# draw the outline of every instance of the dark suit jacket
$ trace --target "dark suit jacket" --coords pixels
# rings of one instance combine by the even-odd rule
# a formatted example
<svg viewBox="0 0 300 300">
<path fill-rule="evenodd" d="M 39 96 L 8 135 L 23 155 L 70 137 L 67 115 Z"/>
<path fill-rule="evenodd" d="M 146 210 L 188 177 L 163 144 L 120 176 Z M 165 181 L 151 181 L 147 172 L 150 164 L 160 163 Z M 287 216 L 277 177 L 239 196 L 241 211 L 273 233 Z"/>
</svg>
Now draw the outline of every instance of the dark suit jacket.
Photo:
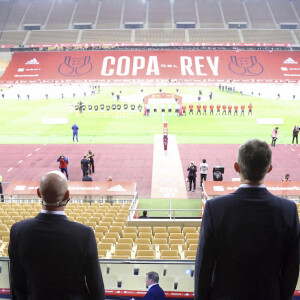
<svg viewBox="0 0 300 300">
<path fill-rule="evenodd" d="M 153 286 L 148 290 L 148 291 L 144 297 L 143 300 L 165 300 L 165 296 L 164 292 L 158 284 Z"/>
<path fill-rule="evenodd" d="M 297 208 L 293 201 L 274 196 L 265 188 L 239 188 L 236 192 L 207 201 L 202 222 L 200 237 L 196 261 L 195 276 L 195 300 L 284 300 L 291 299 L 296 286 L 299 272 L 299 224 Z"/>
<path fill-rule="evenodd" d="M 48 300 L 74 300 L 91 299 L 103 300 L 105 292 L 98 257 L 96 241 L 93 230 L 89 227 L 78 223 L 69 221 L 66 216 L 45 214 L 40 213 L 34 218 L 21 221 L 12 226 L 9 248 L 10 266 L 10 280 L 12 299 Z"/>
</svg>

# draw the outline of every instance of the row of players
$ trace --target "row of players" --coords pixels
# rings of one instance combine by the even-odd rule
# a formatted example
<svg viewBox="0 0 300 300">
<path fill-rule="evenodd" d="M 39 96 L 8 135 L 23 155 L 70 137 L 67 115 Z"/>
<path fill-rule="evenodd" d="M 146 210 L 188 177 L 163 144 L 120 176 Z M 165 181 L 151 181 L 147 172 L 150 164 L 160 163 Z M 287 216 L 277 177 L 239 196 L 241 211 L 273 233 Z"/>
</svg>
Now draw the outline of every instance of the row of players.
<svg viewBox="0 0 300 300">
<path fill-rule="evenodd" d="M 102 104 L 98 105 L 94 105 L 94 108 L 91 104 L 87 106 L 81 102 L 75 105 L 75 112 L 78 113 L 86 112 L 86 108 L 90 113 L 94 109 L 95 112 L 102 111 L 110 112 L 110 110 L 115 111 L 121 111 L 123 105 L 119 104 L 106 105 Z M 222 109 L 222 115 L 226 114 L 231 115 L 233 108 L 234 112 L 234 115 L 237 115 L 239 107 L 238 105 L 233 105 L 235 106 L 230 105 L 222 104 L 224 105 L 216 104 L 216 114 L 221 114 L 221 107 Z M 206 104 L 202 105 L 197 103 L 196 107 L 197 111 L 197 115 L 200 114 L 201 116 L 201 108 L 204 115 L 206 115 L 208 106 Z M 182 108 L 177 102 L 175 105 L 175 114 L 178 114 L 179 110 L 182 109 L 182 114 L 185 115 L 187 114 L 187 106 L 182 104 Z M 136 109 L 136 104 L 130 104 L 130 108 L 126 102 L 123 106 L 123 111 L 125 112 L 129 110 L 134 114 Z M 173 105 L 169 104 L 166 109 L 166 105 L 162 104 L 160 106 L 161 113 L 165 113 L 168 109 L 168 113 L 172 113 Z M 194 113 L 194 105 L 190 104 L 188 107 L 189 111 L 189 115 Z M 253 104 L 252 106 L 251 102 L 248 106 L 248 115 L 252 115 Z M 209 107 L 210 115 L 213 115 L 215 106 L 212 103 Z M 150 105 L 145 103 L 146 113 L 148 116 L 150 113 Z M 244 115 L 245 109 L 245 105 L 240 105 L 240 111 L 241 115 Z M 142 114 L 143 107 L 140 103 L 137 107 L 138 112 Z M 155 115 L 158 111 L 158 107 L 155 103 L 152 108 Z M 71 112 L 74 110 L 71 108 Z"/>
</svg>

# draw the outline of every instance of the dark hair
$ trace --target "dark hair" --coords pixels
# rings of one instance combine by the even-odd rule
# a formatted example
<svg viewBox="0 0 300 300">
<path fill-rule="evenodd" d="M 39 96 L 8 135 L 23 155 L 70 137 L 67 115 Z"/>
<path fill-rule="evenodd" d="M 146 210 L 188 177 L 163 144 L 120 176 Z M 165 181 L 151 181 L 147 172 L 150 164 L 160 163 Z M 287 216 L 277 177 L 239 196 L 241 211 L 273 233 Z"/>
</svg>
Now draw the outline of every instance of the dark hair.
<svg viewBox="0 0 300 300">
<path fill-rule="evenodd" d="M 153 271 L 149 272 L 145 275 L 147 275 L 149 280 L 153 281 L 154 283 L 158 283 L 159 281 L 159 277 L 158 273 L 157 273 Z"/>
<path fill-rule="evenodd" d="M 147 211 L 143 211 L 143 216 L 147 216 Z"/>
<path fill-rule="evenodd" d="M 251 181 L 259 181 L 263 179 L 267 173 L 272 161 L 272 152 L 270 148 L 267 143 L 258 139 L 251 139 L 246 142 L 240 146 L 238 153 L 238 159 L 239 169 L 244 178 Z"/>
<path fill-rule="evenodd" d="M 202 163 L 206 163 L 206 159 L 201 160 L 204 162 Z"/>
</svg>

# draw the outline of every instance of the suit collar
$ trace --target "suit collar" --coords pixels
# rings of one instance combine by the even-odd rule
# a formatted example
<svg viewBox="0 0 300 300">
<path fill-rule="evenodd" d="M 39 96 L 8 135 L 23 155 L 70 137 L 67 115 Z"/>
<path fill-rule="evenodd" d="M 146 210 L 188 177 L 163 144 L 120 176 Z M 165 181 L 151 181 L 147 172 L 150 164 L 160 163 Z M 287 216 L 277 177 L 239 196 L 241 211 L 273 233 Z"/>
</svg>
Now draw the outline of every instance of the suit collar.
<svg viewBox="0 0 300 300">
<path fill-rule="evenodd" d="M 233 193 L 236 194 L 247 194 L 252 195 L 250 194 L 261 195 L 272 195 L 267 189 L 266 187 L 258 187 L 248 188 L 240 187 Z"/>
<path fill-rule="evenodd" d="M 51 221 L 59 221 L 64 220 L 69 221 L 69 219 L 64 215 L 51 214 L 39 213 L 36 217 L 36 219 L 40 220 Z"/>
</svg>

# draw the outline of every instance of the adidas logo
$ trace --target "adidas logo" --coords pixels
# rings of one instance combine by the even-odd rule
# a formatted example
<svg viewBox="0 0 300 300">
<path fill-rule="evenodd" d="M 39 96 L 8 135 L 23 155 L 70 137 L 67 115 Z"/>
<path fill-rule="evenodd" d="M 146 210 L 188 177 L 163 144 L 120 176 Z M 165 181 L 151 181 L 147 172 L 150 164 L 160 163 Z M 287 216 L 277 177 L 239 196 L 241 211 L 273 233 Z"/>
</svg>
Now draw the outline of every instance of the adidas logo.
<svg viewBox="0 0 300 300">
<path fill-rule="evenodd" d="M 114 186 L 109 189 L 108 190 L 108 191 L 117 192 L 124 192 L 127 190 L 125 189 L 120 185 L 115 185 L 117 186 Z"/>
<path fill-rule="evenodd" d="M 25 65 L 38 65 L 39 63 L 36 58 L 34 58 L 30 60 L 25 63 Z"/>
<path fill-rule="evenodd" d="M 289 58 L 284 61 L 283 63 L 286 64 L 297 64 L 299 63 L 293 60 L 293 59 L 289 57 Z"/>
</svg>

